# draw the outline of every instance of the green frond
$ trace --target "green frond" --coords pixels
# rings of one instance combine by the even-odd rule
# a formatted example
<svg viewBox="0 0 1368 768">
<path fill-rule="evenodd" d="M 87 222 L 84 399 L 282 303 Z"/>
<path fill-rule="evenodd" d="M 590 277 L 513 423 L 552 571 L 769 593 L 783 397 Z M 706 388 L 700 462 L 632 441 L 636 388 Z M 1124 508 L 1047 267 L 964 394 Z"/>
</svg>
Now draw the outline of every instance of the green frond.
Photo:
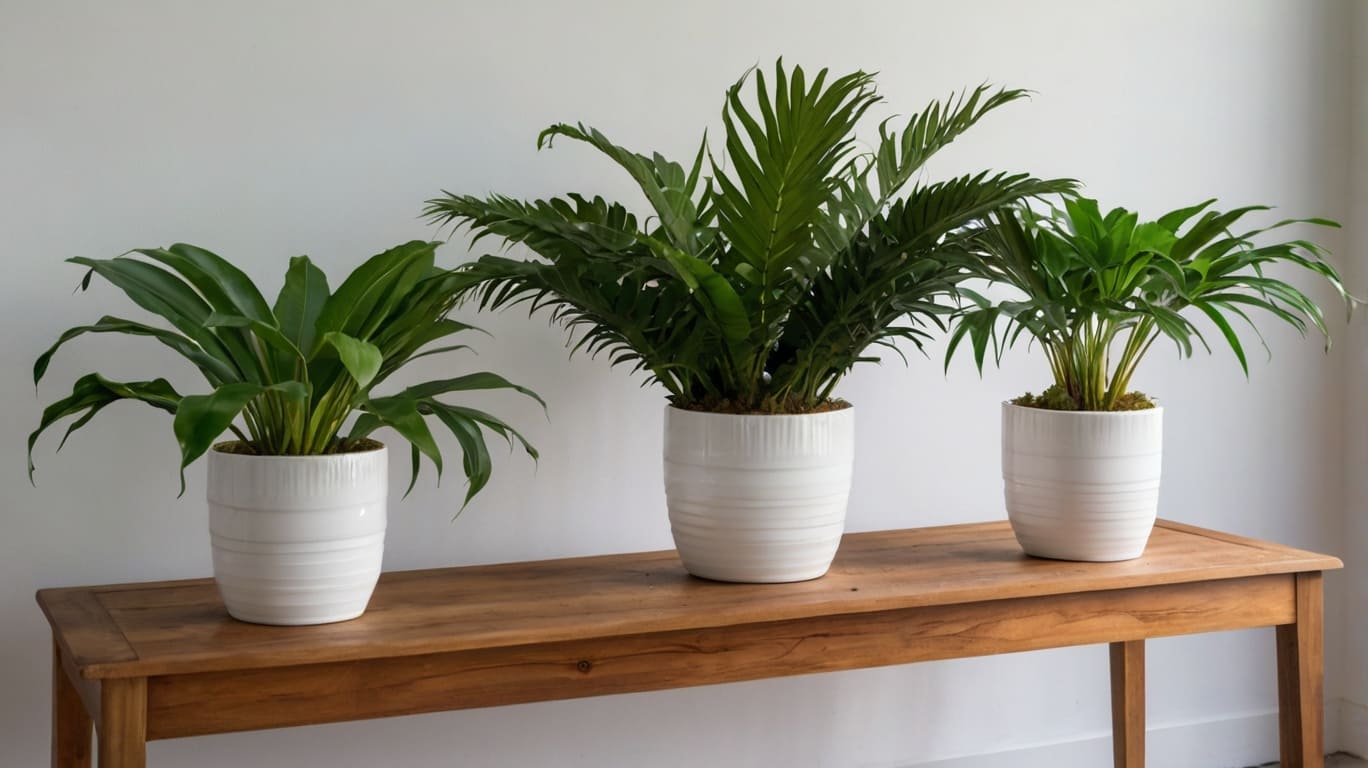
<svg viewBox="0 0 1368 768">
<path fill-rule="evenodd" d="M 583 124 L 555 124 L 540 134 L 539 148 L 563 138 L 593 146 L 629 174 L 652 209 L 641 222 L 624 205 L 578 195 L 524 202 L 493 194 L 485 198 L 448 193 L 429 201 L 424 214 L 436 224 L 470 228 L 473 243 L 489 236 L 530 249 L 538 260 L 488 254 L 461 270 L 482 310 L 523 304 L 533 313 L 543 309 L 573 334 L 572 350 L 605 355 L 611 364 L 647 372 L 679 406 L 702 406 L 724 402 L 747 410 L 811 409 L 832 396 L 835 385 L 853 365 L 873 359 L 870 346 L 921 345 L 949 311 L 959 277 L 950 257 L 965 249 L 969 231 L 993 209 L 1025 197 L 1072 189 L 1072 183 L 987 173 L 904 192 L 928 159 L 991 112 L 1024 96 L 1024 92 L 978 87 L 929 104 L 896 130 L 885 120 L 872 152 L 861 152 L 856 128 L 879 100 L 871 74 L 808 73 L 779 61 L 770 72 L 750 70 L 725 92 L 722 109 L 723 134 L 714 146 L 705 137 L 691 167 L 615 145 L 602 132 Z"/>
<path fill-rule="evenodd" d="M 1303 239 L 1258 246 L 1266 233 L 1290 224 L 1335 225 L 1322 219 L 1290 220 L 1232 235 L 1236 222 L 1268 208 L 1256 205 L 1225 211 L 1213 210 L 1214 199 L 1170 212 L 1151 222 L 1142 222 L 1137 214 L 1120 208 L 1104 212 L 1094 199 L 1069 198 L 1043 215 L 1027 205 L 1007 206 L 992 215 L 960 262 L 967 276 L 1016 288 L 1023 298 L 989 305 L 978 301 L 958 311 L 946 364 L 964 336 L 971 340 L 981 369 L 985 346 L 1007 347 L 1024 334 L 1039 342 L 1050 362 L 1056 386 L 1083 410 L 1109 410 L 1126 393 L 1137 366 L 1158 337 L 1171 340 L 1181 357 L 1191 356 L 1197 346 L 1210 350 L 1203 332 L 1183 312 L 1191 308 L 1215 327 L 1247 375 L 1248 358 L 1232 320 L 1241 320 L 1258 334 L 1248 308 L 1259 309 L 1303 333 L 1311 326 L 1330 340 L 1320 306 L 1296 286 L 1264 274 L 1264 267 L 1277 264 L 1299 267 L 1328 281 L 1350 310 L 1354 302 L 1322 248 Z"/>
</svg>

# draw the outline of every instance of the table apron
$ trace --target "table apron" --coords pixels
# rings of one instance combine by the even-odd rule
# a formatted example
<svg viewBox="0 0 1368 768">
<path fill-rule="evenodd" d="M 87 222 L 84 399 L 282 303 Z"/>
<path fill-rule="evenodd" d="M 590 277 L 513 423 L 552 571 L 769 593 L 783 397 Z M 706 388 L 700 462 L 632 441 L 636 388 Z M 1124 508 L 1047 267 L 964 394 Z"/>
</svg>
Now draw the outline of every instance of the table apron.
<svg viewBox="0 0 1368 768">
<path fill-rule="evenodd" d="M 1296 573 L 923 607 L 772 622 L 411 656 L 148 677 L 147 739 L 161 739 L 683 687 L 908 663 L 1295 623 L 1297 616 Z"/>
</svg>

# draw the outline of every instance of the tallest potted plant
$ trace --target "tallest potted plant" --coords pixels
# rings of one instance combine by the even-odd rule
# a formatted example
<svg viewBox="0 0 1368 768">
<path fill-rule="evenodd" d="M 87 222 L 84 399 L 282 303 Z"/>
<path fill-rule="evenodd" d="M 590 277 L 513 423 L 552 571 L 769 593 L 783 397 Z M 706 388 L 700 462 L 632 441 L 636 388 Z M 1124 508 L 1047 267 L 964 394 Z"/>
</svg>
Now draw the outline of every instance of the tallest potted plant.
<svg viewBox="0 0 1368 768">
<path fill-rule="evenodd" d="M 885 120 L 870 153 L 857 152 L 855 126 L 878 100 L 871 75 L 859 72 L 833 78 L 824 69 L 812 78 L 779 62 L 772 79 L 756 71 L 750 100 L 742 77 L 725 95 L 721 151 L 702 143 L 690 167 L 620 147 L 592 128 L 559 124 L 541 133 L 539 147 L 558 137 L 587 143 L 611 158 L 635 180 L 650 206 L 651 215 L 641 220 L 620 203 L 576 194 L 536 201 L 449 194 L 429 202 L 427 212 L 436 222 L 470 226 L 478 240 L 490 235 L 531 249 L 539 261 L 486 255 L 468 267 L 482 308 L 526 304 L 581 334 L 574 347 L 647 372 L 670 396 L 665 415 L 665 483 L 672 530 L 683 563 L 693 574 L 718 580 L 764 582 L 817 578 L 827 570 L 843 530 L 853 457 L 853 410 L 833 395 L 836 385 L 855 363 L 871 359 L 869 347 L 904 339 L 920 345 L 926 322 L 939 323 L 940 298 L 953 289 L 957 272 L 940 258 L 966 248 L 964 224 L 1009 202 L 1069 186 L 1020 175 L 982 173 L 937 183 L 910 183 L 925 161 L 989 112 L 1022 96 L 1023 92 L 980 89 L 929 105 L 896 130 Z"/>
</svg>

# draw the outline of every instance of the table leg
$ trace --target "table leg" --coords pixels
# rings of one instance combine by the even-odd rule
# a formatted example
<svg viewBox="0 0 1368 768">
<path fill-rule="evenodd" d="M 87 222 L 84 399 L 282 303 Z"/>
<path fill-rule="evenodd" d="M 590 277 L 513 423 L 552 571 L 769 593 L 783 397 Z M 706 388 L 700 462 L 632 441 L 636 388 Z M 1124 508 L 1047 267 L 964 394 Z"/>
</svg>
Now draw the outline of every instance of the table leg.
<svg viewBox="0 0 1368 768">
<path fill-rule="evenodd" d="M 1145 689 L 1144 640 L 1111 643 L 1110 648 L 1113 742 L 1114 764 L 1116 768 L 1143 768 L 1145 759 Z"/>
<path fill-rule="evenodd" d="M 98 734 L 99 750 L 99 768 L 146 768 L 146 754 L 147 678 L 105 679 L 101 687 L 100 729 Z"/>
<path fill-rule="evenodd" d="M 91 768 L 91 749 L 92 721 L 77 691 L 63 667 L 61 646 L 54 639 L 53 650 L 51 746 L 51 768 Z"/>
<path fill-rule="evenodd" d="M 1277 627 L 1277 647 L 1281 765 L 1285 768 L 1322 768 L 1324 759 L 1323 730 L 1323 680 L 1324 660 L 1323 637 L 1323 582 L 1321 572 L 1296 574 L 1296 623 Z"/>
</svg>

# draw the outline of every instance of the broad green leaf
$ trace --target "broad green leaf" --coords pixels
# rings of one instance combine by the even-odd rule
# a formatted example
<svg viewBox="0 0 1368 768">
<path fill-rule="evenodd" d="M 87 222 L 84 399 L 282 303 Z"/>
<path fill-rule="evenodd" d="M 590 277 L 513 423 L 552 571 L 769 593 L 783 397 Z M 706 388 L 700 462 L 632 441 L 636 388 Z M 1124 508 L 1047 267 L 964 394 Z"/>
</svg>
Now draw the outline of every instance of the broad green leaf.
<svg viewBox="0 0 1368 768">
<path fill-rule="evenodd" d="M 260 292 L 245 273 L 224 259 L 209 251 L 189 244 L 177 243 L 166 249 L 139 249 L 137 252 L 170 266 L 197 289 L 217 311 L 229 314 L 238 314 L 269 324 L 274 321 L 271 312 Z"/>
<path fill-rule="evenodd" d="M 535 400 L 545 408 L 546 404 L 542 398 L 530 389 L 512 383 L 503 377 L 489 372 L 479 372 L 448 379 L 427 382 L 406 388 L 400 395 L 417 400 L 433 398 L 438 395 L 454 392 L 496 389 L 512 389 Z"/>
<path fill-rule="evenodd" d="M 380 349 L 370 342 L 359 340 L 340 332 L 328 332 L 323 335 L 322 342 L 335 349 L 343 365 L 356 383 L 357 391 L 365 392 L 380 370 L 383 360 L 383 355 Z"/>
<path fill-rule="evenodd" d="M 265 322 L 238 315 L 214 312 L 203 322 L 206 328 L 232 328 L 249 329 L 254 337 L 264 342 L 276 351 L 282 353 L 292 364 L 296 361 L 301 362 L 305 360 L 304 353 L 278 328 Z"/>
<path fill-rule="evenodd" d="M 134 252 L 163 263 L 170 267 L 206 301 L 213 312 L 229 315 L 241 315 L 271 326 L 274 321 L 260 293 L 244 273 L 217 255 L 196 246 L 180 243 L 165 249 L 138 249 Z M 251 340 L 235 332 L 217 334 L 243 374 L 242 378 L 262 382 L 279 377 L 279 372 L 272 373 L 264 361 L 256 356 Z"/>
<path fill-rule="evenodd" d="M 442 459 L 440 450 L 431 432 L 419 411 L 417 402 L 411 398 L 395 396 L 371 399 L 363 406 L 366 412 L 376 418 L 379 423 L 394 429 L 416 449 L 429 458 L 435 465 L 439 479 L 442 471 Z M 405 497 L 415 485 L 418 474 L 416 464 L 411 480 L 405 492 Z"/>
<path fill-rule="evenodd" d="M 259 384 L 248 382 L 238 382 L 223 385 L 208 395 L 189 395 L 182 397 L 173 424 L 173 430 L 181 449 L 182 458 L 180 467 L 181 495 L 185 491 L 184 469 L 207 450 L 229 427 L 252 398 L 262 393 L 264 388 Z"/>
<path fill-rule="evenodd" d="M 398 298 L 417 282 L 431 265 L 436 242 L 411 241 L 372 257 L 352 272 L 325 302 L 319 312 L 315 327 L 320 337 L 330 332 L 338 332 L 354 335 L 364 332 L 375 320 L 373 314 L 377 307 L 389 300 Z"/>
<path fill-rule="evenodd" d="M 514 447 L 515 441 L 519 444 L 526 454 L 534 460 L 538 460 L 540 455 L 537 449 L 519 432 L 501 420 L 484 411 L 472 408 L 441 403 L 434 400 L 430 400 L 425 403 L 425 408 L 431 408 L 434 412 L 445 411 L 459 415 L 495 433 L 508 442 L 510 449 Z"/>
<path fill-rule="evenodd" d="M 468 488 L 462 505 L 463 509 L 477 493 L 488 483 L 492 470 L 492 464 L 484 437 L 478 424 L 456 412 L 442 407 L 436 403 L 429 403 L 428 406 L 456 438 L 462 449 L 463 455 L 463 469 L 468 481 Z"/>
<path fill-rule="evenodd" d="M 323 273 L 304 256 L 293 259 L 273 310 L 243 272 L 205 249 L 179 244 L 167 249 L 145 249 L 111 260 L 71 259 L 89 268 L 82 287 L 97 273 L 124 291 L 136 304 L 169 322 L 174 331 L 106 315 L 98 323 L 68 329 L 34 364 L 35 384 L 43 378 L 56 351 L 64 344 L 86 333 L 118 333 L 155 338 L 195 364 L 213 387 L 209 393 L 182 397 L 163 379 L 145 382 L 113 382 L 93 373 L 78 380 L 71 394 L 47 407 L 38 429 L 29 436 L 29 465 L 32 478 L 32 449 L 43 432 L 63 419 L 72 418 L 62 442 L 114 400 L 135 399 L 174 414 L 173 429 L 181 449 L 181 488 L 184 492 L 184 469 L 228 430 L 268 455 L 337 451 L 340 431 L 353 411 L 360 411 L 352 428 L 353 436 L 366 436 L 380 426 L 392 426 L 411 444 L 415 455 L 429 455 L 441 472 L 442 458 L 422 417 L 433 414 L 433 407 L 405 397 L 366 399 L 366 390 L 405 363 L 425 355 L 468 348 L 464 345 L 425 346 L 472 327 L 446 317 L 461 295 L 476 284 L 463 272 L 436 268 L 433 253 L 436 244 L 414 241 L 383 252 L 352 272 L 337 293 L 330 296 Z M 601 218 L 604 226 L 589 235 L 592 240 L 636 247 L 634 234 L 612 230 L 632 221 L 623 208 L 576 197 L 576 214 Z M 536 394 L 487 372 L 445 380 L 430 390 L 443 393 L 507 387 L 535 398 Z M 483 451 L 482 427 L 511 440 L 523 438 L 490 415 L 432 402 L 468 424 Z M 489 460 L 473 448 L 468 469 L 478 477 L 488 478 Z M 324 346 L 329 354 L 306 359 Z M 458 439 L 470 445 L 471 436 L 463 432 Z M 678 175 L 662 164 L 662 174 Z"/>
<path fill-rule="evenodd" d="M 79 415 L 63 436 L 62 446 L 72 433 L 86 424 L 103 408 L 113 402 L 124 399 L 136 400 L 175 415 L 181 397 L 165 379 L 130 382 L 111 381 L 96 373 L 90 373 L 77 380 L 70 395 L 51 404 L 44 409 L 39 426 L 29 436 L 27 441 L 29 478 L 32 483 L 35 469 L 32 456 L 34 447 L 41 434 L 54 424 L 64 418 Z"/>
<path fill-rule="evenodd" d="M 272 311 L 281 330 L 305 355 L 311 355 L 315 347 L 317 319 L 330 293 L 325 274 L 306 256 L 292 257 L 282 287 Z"/>
<path fill-rule="evenodd" d="M 188 284 L 169 271 L 126 257 L 99 260 L 73 256 L 69 262 L 85 266 L 122 290 L 138 306 L 161 317 L 182 333 L 201 345 L 209 354 L 240 369 L 242 360 L 233 357 L 214 334 L 202 325 L 213 309 Z"/>
<path fill-rule="evenodd" d="M 57 341 L 35 361 L 33 369 L 33 381 L 37 385 L 46 372 L 52 358 L 59 348 L 76 337 L 88 333 L 117 333 L 154 338 L 183 356 L 197 367 L 213 386 L 233 379 L 236 375 L 232 368 L 221 360 L 207 353 L 191 339 L 175 332 L 112 316 L 104 316 L 95 324 L 75 327 L 64 332 Z"/>
</svg>

